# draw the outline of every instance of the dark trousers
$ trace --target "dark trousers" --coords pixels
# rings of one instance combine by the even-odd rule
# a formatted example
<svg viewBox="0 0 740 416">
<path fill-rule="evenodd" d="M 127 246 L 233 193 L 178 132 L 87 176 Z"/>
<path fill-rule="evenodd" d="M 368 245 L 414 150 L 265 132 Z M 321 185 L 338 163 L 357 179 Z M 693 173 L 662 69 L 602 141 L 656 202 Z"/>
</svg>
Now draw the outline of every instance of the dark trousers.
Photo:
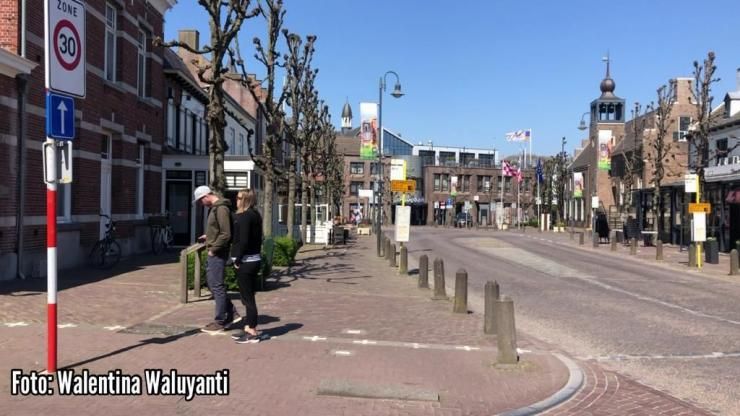
<svg viewBox="0 0 740 416">
<path fill-rule="evenodd" d="M 213 295 L 215 302 L 215 315 L 214 320 L 223 325 L 228 325 L 232 319 L 236 310 L 228 297 L 224 281 L 224 271 L 226 259 L 216 256 L 209 256 L 207 260 L 207 282 L 209 289 Z"/>
<path fill-rule="evenodd" d="M 259 273 L 261 261 L 249 262 L 241 263 L 237 271 L 237 277 L 241 300 L 246 309 L 245 321 L 245 325 L 251 328 L 256 328 L 258 321 L 258 312 L 255 297 L 255 289 L 258 283 Z"/>
</svg>

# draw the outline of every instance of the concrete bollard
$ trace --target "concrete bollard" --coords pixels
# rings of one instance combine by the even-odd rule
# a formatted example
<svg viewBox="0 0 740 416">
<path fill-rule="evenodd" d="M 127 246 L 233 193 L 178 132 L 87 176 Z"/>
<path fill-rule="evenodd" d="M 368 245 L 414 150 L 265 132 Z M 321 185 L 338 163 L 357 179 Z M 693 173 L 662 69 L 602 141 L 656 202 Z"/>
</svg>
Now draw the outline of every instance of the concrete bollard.
<svg viewBox="0 0 740 416">
<path fill-rule="evenodd" d="M 418 288 L 422 288 L 427 289 L 429 288 L 428 279 L 428 255 L 422 255 L 419 260 L 419 269 Z"/>
<path fill-rule="evenodd" d="M 659 261 L 663 261 L 664 258 L 663 253 L 663 243 L 661 239 L 657 239 L 656 244 L 656 260 Z"/>
<path fill-rule="evenodd" d="M 515 325 L 514 304 L 512 299 L 508 296 L 504 296 L 495 302 L 495 314 L 497 333 L 497 345 L 498 349 L 497 364 L 510 365 L 517 364 L 519 360 L 517 349 L 516 330 Z"/>
<path fill-rule="evenodd" d="M 447 300 L 446 292 L 445 287 L 444 264 L 442 258 L 436 258 L 434 264 L 434 294 L 432 299 L 437 300 Z"/>
<path fill-rule="evenodd" d="M 580 232 L 579 235 L 579 245 L 584 245 L 584 232 Z"/>
<path fill-rule="evenodd" d="M 467 305 L 468 283 L 468 276 L 467 272 L 463 269 L 459 269 L 456 274 L 455 285 L 455 291 L 453 309 L 453 313 L 459 313 L 466 314 L 468 311 Z"/>
<path fill-rule="evenodd" d="M 692 242 L 689 246 L 689 267 L 693 268 L 697 266 L 696 255 L 696 245 Z"/>
<path fill-rule="evenodd" d="M 570 240 L 574 240 L 574 236 L 575 232 L 572 230 L 571 229 L 569 233 L 570 235 Z"/>
<path fill-rule="evenodd" d="M 380 257 L 385 257 L 385 237 L 382 231 L 378 232 L 378 237 L 380 241 L 380 245 L 378 249 L 377 256 Z"/>
<path fill-rule="evenodd" d="M 637 253 L 637 239 L 635 238 L 631 238 L 630 241 L 630 255 L 636 255 Z"/>
<path fill-rule="evenodd" d="M 617 251 L 617 242 L 616 233 L 613 233 L 610 238 L 610 245 L 611 251 Z"/>
<path fill-rule="evenodd" d="M 600 243 L 599 242 L 599 237 L 597 233 L 593 233 L 592 236 L 592 244 L 593 248 L 599 248 Z"/>
<path fill-rule="evenodd" d="M 729 254 L 730 254 L 730 275 L 736 275 L 740 274 L 740 254 L 739 254 L 737 249 L 732 249 Z"/>
<path fill-rule="evenodd" d="M 408 250 L 406 246 L 401 246 L 400 251 L 400 258 L 399 273 L 403 275 L 408 274 Z"/>
<path fill-rule="evenodd" d="M 498 283 L 495 281 L 489 281 L 485 284 L 484 295 L 484 334 L 496 334 L 495 307 L 495 302 L 499 299 L 500 289 Z"/>
<path fill-rule="evenodd" d="M 384 247 L 384 256 L 386 261 L 390 261 L 390 247 L 391 243 L 389 238 L 386 237 L 385 240 Z"/>
<path fill-rule="evenodd" d="M 389 265 L 394 268 L 397 266 L 396 261 L 396 247 L 395 243 L 390 245 L 389 261 Z"/>
</svg>

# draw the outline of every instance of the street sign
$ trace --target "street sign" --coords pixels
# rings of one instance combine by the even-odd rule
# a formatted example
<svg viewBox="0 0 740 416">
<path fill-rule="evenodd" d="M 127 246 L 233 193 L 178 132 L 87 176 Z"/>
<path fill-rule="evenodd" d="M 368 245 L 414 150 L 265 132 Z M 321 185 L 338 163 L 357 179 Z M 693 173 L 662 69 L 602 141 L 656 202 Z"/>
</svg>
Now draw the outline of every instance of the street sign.
<svg viewBox="0 0 740 416">
<path fill-rule="evenodd" d="M 398 242 L 409 242 L 410 226 L 410 216 L 411 206 L 396 206 L 395 219 L 395 240 Z"/>
<path fill-rule="evenodd" d="M 536 205 L 542 205 L 542 201 L 541 197 L 536 197 Z"/>
<path fill-rule="evenodd" d="M 475 201 L 479 201 L 479 196 L 477 195 L 475 195 L 473 199 Z"/>
<path fill-rule="evenodd" d="M 711 204 L 709 203 L 689 203 L 688 212 L 691 213 L 710 213 L 711 211 Z"/>
<path fill-rule="evenodd" d="M 401 193 L 416 192 L 416 181 L 412 180 L 391 180 L 391 191 L 394 192 L 403 192 Z"/>
<path fill-rule="evenodd" d="M 448 198 L 446 204 L 446 205 L 450 206 L 453 205 L 453 201 L 452 198 Z"/>
<path fill-rule="evenodd" d="M 47 92 L 46 103 L 46 136 L 59 140 L 73 140 L 75 136 L 75 112 L 74 99 L 71 97 L 51 92 Z"/>
<path fill-rule="evenodd" d="M 63 184 L 72 183 L 72 165 L 73 159 L 72 142 L 68 141 L 63 142 L 48 140 L 41 145 L 43 149 L 42 154 L 43 175 L 45 184 Z"/>
<path fill-rule="evenodd" d="M 685 192 L 688 193 L 697 193 L 698 175 L 694 174 L 693 174 L 687 174 L 684 176 Z"/>
<path fill-rule="evenodd" d="M 402 159 L 392 159 L 390 167 L 390 177 L 391 181 L 406 181 L 406 161 Z"/>
<path fill-rule="evenodd" d="M 706 241 L 706 214 L 702 212 L 698 212 L 693 214 L 692 227 L 692 241 L 698 242 L 702 242 Z"/>
<path fill-rule="evenodd" d="M 85 20 L 86 12 L 84 3 L 77 0 L 46 0 L 47 16 L 45 51 L 47 64 L 46 69 L 47 84 L 50 89 L 79 97 L 85 97 L 86 59 Z"/>
</svg>

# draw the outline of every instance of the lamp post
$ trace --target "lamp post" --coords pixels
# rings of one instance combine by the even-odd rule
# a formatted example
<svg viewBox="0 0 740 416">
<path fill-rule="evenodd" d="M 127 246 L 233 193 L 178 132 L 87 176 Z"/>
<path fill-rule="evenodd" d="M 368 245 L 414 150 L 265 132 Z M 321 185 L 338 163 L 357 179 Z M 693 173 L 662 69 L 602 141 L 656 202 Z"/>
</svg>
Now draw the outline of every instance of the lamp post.
<svg viewBox="0 0 740 416">
<path fill-rule="evenodd" d="M 386 89 L 386 78 L 388 74 L 393 74 L 397 80 L 391 95 L 395 98 L 399 98 L 404 95 L 402 91 L 399 77 L 397 73 L 393 71 L 388 71 L 380 78 L 379 87 L 378 116 L 379 129 L 378 134 L 379 147 L 378 152 L 378 170 L 379 174 L 378 187 L 378 192 L 376 208 L 376 251 L 379 258 L 381 255 L 381 227 L 383 203 L 383 165 L 382 161 L 383 153 L 383 135 L 382 112 L 382 103 L 383 93 Z"/>
<path fill-rule="evenodd" d="M 588 127 L 585 123 L 584 119 L 585 115 L 590 114 L 590 112 L 584 112 L 582 115 L 578 128 L 579 130 L 583 131 L 587 129 Z"/>
</svg>

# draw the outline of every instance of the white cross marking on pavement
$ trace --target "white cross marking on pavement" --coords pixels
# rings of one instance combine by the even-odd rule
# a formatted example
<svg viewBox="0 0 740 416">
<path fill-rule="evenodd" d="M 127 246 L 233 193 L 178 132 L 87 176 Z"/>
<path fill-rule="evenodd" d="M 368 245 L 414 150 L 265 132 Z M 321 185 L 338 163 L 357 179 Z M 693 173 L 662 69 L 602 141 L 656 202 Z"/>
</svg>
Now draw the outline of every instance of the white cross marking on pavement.
<svg viewBox="0 0 740 416">
<path fill-rule="evenodd" d="M 377 344 L 377 343 L 378 342 L 365 339 L 360 341 L 358 340 L 353 341 L 353 343 L 358 344 L 366 345 L 370 345 Z"/>
<path fill-rule="evenodd" d="M 365 331 L 360 330 L 348 329 L 345 332 L 345 333 L 350 334 L 359 335 L 357 334 L 361 334 Z"/>
<path fill-rule="evenodd" d="M 5 326 L 10 327 L 24 327 L 30 325 L 24 322 L 14 322 L 12 323 L 5 323 Z"/>
<path fill-rule="evenodd" d="M 465 345 L 467 346 L 456 346 L 455 348 L 459 350 L 471 351 L 476 350 L 480 350 L 480 348 L 478 347 L 472 347 Z"/>
<path fill-rule="evenodd" d="M 325 337 L 321 337 L 314 335 L 313 337 L 309 337 L 305 336 L 303 338 L 304 340 L 308 340 L 313 342 L 320 341 L 325 341 L 326 339 Z"/>
<path fill-rule="evenodd" d="M 64 324 L 58 325 L 58 328 L 62 329 L 66 328 L 70 328 L 77 327 L 77 325 L 76 324 L 68 323 L 66 324 Z"/>
<path fill-rule="evenodd" d="M 123 326 L 117 325 L 113 325 L 115 326 L 107 326 L 103 328 L 110 331 L 116 331 L 121 329 L 125 329 L 125 327 Z"/>
<path fill-rule="evenodd" d="M 415 343 L 407 343 L 404 345 L 415 349 L 424 348 L 428 348 L 428 346 L 423 344 Z"/>
<path fill-rule="evenodd" d="M 530 353 L 533 351 L 524 349 L 518 348 L 517 349 L 517 353 L 521 354 L 524 353 Z"/>
<path fill-rule="evenodd" d="M 335 353 L 333 354 L 340 356 L 351 356 L 352 354 L 352 352 L 350 351 L 341 350 L 337 350 L 333 352 Z"/>
</svg>

